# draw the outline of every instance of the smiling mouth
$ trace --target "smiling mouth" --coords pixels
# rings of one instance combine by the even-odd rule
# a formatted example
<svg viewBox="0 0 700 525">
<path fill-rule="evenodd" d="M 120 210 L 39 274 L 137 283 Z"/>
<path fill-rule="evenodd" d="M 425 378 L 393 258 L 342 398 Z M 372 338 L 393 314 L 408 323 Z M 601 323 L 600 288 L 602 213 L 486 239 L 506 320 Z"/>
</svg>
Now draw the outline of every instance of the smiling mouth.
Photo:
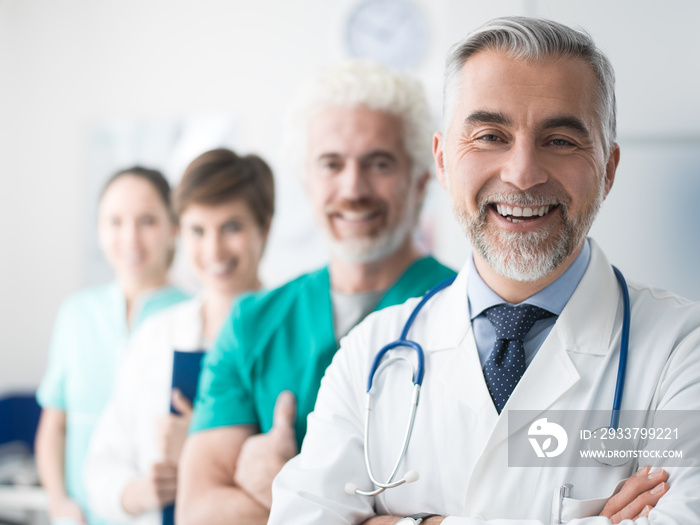
<svg viewBox="0 0 700 525">
<path fill-rule="evenodd" d="M 237 265 L 237 260 L 229 260 L 231 261 L 213 263 L 209 264 L 206 269 L 209 274 L 217 278 L 224 277 L 231 273 L 231 271 L 235 269 Z"/>
<path fill-rule="evenodd" d="M 380 210 L 370 210 L 356 211 L 344 210 L 333 214 L 334 217 L 339 218 L 345 221 L 353 223 L 360 223 L 372 220 L 380 216 Z"/>
<path fill-rule="evenodd" d="M 540 219 L 559 207 L 559 205 L 546 205 L 537 207 L 525 206 L 516 206 L 498 203 L 494 203 L 490 205 L 497 213 L 510 222 L 515 223 L 520 223 Z"/>
</svg>

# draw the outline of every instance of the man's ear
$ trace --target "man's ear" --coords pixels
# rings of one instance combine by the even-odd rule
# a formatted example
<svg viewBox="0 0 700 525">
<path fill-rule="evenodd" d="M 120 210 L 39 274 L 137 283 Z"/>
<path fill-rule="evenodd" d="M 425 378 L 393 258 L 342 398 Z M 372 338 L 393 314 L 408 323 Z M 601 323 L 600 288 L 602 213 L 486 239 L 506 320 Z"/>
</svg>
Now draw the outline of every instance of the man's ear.
<svg viewBox="0 0 700 525">
<path fill-rule="evenodd" d="M 445 168 L 444 149 L 444 138 L 441 132 L 439 131 L 434 134 L 433 141 L 433 153 L 435 164 L 436 176 L 442 188 L 447 190 L 447 185 Z"/>
<path fill-rule="evenodd" d="M 614 143 L 612 146 L 605 169 L 604 199 L 606 198 L 613 185 L 617 168 L 620 160 L 620 149 L 618 144 Z"/>
</svg>

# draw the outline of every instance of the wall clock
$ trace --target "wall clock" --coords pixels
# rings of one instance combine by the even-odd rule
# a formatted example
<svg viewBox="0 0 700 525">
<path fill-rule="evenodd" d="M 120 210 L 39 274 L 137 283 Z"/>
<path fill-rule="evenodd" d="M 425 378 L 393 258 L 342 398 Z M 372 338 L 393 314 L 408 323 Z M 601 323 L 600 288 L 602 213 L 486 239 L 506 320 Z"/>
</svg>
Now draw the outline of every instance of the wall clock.
<svg viewBox="0 0 700 525">
<path fill-rule="evenodd" d="M 349 53 L 355 57 L 371 59 L 393 68 L 402 68 L 416 66 L 424 55 L 427 41 L 427 26 L 425 18 L 420 9 L 409 0 L 365 0 L 357 5 L 349 15 L 346 24 L 346 41 Z"/>
</svg>

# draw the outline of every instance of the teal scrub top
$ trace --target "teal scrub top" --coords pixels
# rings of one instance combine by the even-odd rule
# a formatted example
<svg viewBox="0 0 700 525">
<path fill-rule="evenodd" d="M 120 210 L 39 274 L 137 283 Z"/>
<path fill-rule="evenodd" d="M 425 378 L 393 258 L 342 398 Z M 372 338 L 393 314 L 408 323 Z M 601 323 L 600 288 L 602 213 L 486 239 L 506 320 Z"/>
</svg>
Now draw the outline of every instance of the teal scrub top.
<svg viewBox="0 0 700 525">
<path fill-rule="evenodd" d="M 290 389 L 297 398 L 296 436 L 299 446 L 306 432 L 307 415 L 313 410 L 321 380 L 337 349 L 333 326 L 329 273 L 327 267 L 304 275 L 274 290 L 246 296 L 237 302 L 214 347 L 204 359 L 194 414 L 190 431 L 200 431 L 216 427 L 244 424 L 256 424 L 261 432 L 267 432 L 272 426 L 274 405 L 280 392 Z M 430 256 L 415 262 L 384 295 L 375 310 L 402 303 L 410 298 L 420 296 L 433 286 L 454 275 L 454 271 L 444 266 Z"/>
<path fill-rule="evenodd" d="M 37 392 L 37 400 L 42 407 L 66 412 L 65 479 L 68 495 L 82 507 L 90 524 L 102 523 L 91 518 L 82 473 L 90 438 L 98 418 L 110 395 L 115 372 L 124 356 L 130 332 L 134 330 L 150 315 L 188 298 L 187 294 L 175 287 L 163 287 L 144 295 L 135 307 L 133 318 L 133 327 L 129 328 L 126 316 L 126 300 L 117 283 L 86 289 L 69 296 L 62 304 L 57 315 L 50 345 L 47 369 Z"/>
</svg>

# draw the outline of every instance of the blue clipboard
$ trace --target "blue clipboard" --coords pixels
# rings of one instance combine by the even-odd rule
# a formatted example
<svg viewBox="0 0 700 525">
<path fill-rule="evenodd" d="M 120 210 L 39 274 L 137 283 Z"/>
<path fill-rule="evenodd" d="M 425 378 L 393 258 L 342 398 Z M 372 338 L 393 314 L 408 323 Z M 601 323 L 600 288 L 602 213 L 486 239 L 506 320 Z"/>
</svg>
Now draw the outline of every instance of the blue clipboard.
<svg viewBox="0 0 700 525">
<path fill-rule="evenodd" d="M 202 359 L 205 353 L 204 351 L 183 351 L 175 350 L 173 358 L 172 389 L 178 388 L 192 403 L 196 395 L 200 372 L 201 372 Z M 170 412 L 174 414 L 179 414 L 171 404 L 170 405 Z"/>
<path fill-rule="evenodd" d="M 173 360 L 172 389 L 178 388 L 192 403 L 196 395 L 197 389 L 204 351 L 184 351 L 174 350 Z M 174 505 L 170 505 L 162 510 L 162 525 L 174 525 Z M 170 412 L 174 414 L 180 414 L 173 406 L 171 401 L 170 408 Z"/>
</svg>

